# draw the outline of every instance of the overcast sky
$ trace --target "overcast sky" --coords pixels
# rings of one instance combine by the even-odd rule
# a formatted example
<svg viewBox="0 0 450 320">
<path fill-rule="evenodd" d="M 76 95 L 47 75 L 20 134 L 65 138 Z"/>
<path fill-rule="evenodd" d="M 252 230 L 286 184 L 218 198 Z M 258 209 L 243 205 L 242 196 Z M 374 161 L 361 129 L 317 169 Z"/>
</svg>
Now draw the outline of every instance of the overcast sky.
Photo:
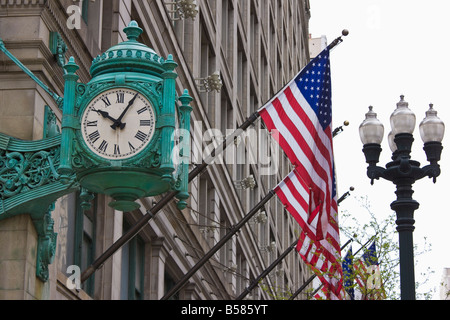
<svg viewBox="0 0 450 320">
<path fill-rule="evenodd" d="M 334 127 L 340 126 L 347 119 L 351 124 L 336 138 L 334 147 L 339 191 L 341 195 L 352 185 L 356 188 L 351 197 L 342 202 L 341 210 L 347 210 L 357 217 L 367 216 L 355 198 L 368 195 L 373 212 L 381 215 L 391 212 L 390 205 L 395 199 L 395 185 L 385 180 L 378 180 L 373 187 L 366 175 L 366 165 L 358 130 L 371 104 L 384 125 L 386 137 L 391 130 L 389 118 L 403 94 L 411 110 L 416 114 L 417 122 L 412 158 L 420 162 L 424 167 L 427 163 L 418 126 L 425 116 L 429 104 L 433 103 L 439 117 L 450 127 L 450 80 L 450 64 L 448 44 L 450 1 L 442 0 L 376 0 L 310 0 L 311 8 L 310 33 L 314 37 L 326 36 L 329 44 L 341 34 L 342 29 L 348 29 L 350 34 L 331 54 Z M 439 297 L 438 285 L 445 267 L 450 267 L 450 211 L 445 200 L 450 196 L 450 147 L 447 143 L 450 131 L 447 130 L 441 164 L 442 173 L 435 184 L 428 178 L 417 181 L 413 187 L 415 191 L 413 198 L 420 203 L 420 207 L 415 213 L 416 222 L 414 236 L 415 243 L 421 245 L 425 236 L 432 245 L 432 252 L 419 257 L 419 264 L 416 268 L 416 281 L 421 279 L 420 273 L 431 267 L 435 274 L 430 277 L 431 285 L 423 289 L 436 287 L 435 299 Z M 385 137 L 379 165 L 383 166 L 390 161 L 391 153 Z"/>
</svg>

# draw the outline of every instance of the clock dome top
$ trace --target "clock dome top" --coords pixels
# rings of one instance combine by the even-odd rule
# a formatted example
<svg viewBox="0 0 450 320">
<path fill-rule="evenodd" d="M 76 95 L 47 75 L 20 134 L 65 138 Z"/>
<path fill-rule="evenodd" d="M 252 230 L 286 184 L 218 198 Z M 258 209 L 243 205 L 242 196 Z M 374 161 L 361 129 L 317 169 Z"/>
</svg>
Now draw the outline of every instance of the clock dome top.
<svg viewBox="0 0 450 320">
<path fill-rule="evenodd" d="M 160 76 L 164 71 L 162 65 L 165 61 L 155 51 L 144 44 L 137 41 L 138 37 L 144 32 L 138 25 L 136 21 L 131 21 L 128 27 L 124 28 L 124 31 L 127 36 L 128 40 L 113 46 L 104 53 L 96 57 L 93 61 L 90 71 L 92 77 L 94 77 L 108 73 L 125 72 L 134 72 L 150 74 Z"/>
</svg>

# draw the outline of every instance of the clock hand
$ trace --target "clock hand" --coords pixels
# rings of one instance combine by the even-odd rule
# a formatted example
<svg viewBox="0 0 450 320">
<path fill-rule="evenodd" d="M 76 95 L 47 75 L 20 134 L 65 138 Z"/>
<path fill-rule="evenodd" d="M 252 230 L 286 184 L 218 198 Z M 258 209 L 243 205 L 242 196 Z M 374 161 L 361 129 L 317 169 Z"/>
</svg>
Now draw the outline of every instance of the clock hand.
<svg viewBox="0 0 450 320">
<path fill-rule="evenodd" d="M 114 122 L 118 121 L 117 120 L 111 117 L 108 112 L 100 110 L 92 109 L 93 111 L 98 113 L 99 114 L 104 118 L 106 118 L 112 120 Z"/>
<path fill-rule="evenodd" d="M 125 127 L 126 123 L 122 123 L 122 119 L 128 110 L 133 104 L 139 94 L 138 92 L 129 102 L 127 106 L 120 116 L 114 123 L 115 124 L 111 125 L 111 128 L 116 129 L 117 127 L 121 127 L 119 128 L 122 129 Z"/>
</svg>

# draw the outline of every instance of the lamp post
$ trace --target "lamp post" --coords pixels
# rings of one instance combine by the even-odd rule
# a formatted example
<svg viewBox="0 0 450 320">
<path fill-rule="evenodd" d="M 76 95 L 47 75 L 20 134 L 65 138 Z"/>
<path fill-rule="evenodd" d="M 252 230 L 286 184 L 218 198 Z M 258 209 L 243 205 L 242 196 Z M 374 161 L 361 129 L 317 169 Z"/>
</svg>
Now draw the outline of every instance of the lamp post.
<svg viewBox="0 0 450 320">
<path fill-rule="evenodd" d="M 359 129 L 364 152 L 368 165 L 367 174 L 373 184 L 376 179 L 383 178 L 394 183 L 397 188 L 396 194 L 398 198 L 390 206 L 396 212 L 397 216 L 396 224 L 399 235 L 401 300 L 415 300 L 414 258 L 413 247 L 414 211 L 419 208 L 419 203 L 412 199 L 413 190 L 412 186 L 415 182 L 427 176 L 435 182 L 441 171 L 438 163 L 443 149 L 442 145 L 445 129 L 444 123 L 437 117 L 437 113 L 431 105 L 419 127 L 421 137 L 424 143 L 424 150 L 430 165 L 420 168 L 420 163 L 410 159 L 411 148 L 414 140 L 413 135 L 416 124 L 416 118 L 414 114 L 408 107 L 408 103 L 404 101 L 404 95 L 401 99 L 390 119 L 392 130 L 388 137 L 390 147 L 392 151 L 392 161 L 387 164 L 385 168 L 377 166 L 382 149 L 381 144 L 384 133 L 384 126 L 377 118 L 377 114 L 373 111 L 373 107 L 369 107 L 369 111 Z"/>
</svg>

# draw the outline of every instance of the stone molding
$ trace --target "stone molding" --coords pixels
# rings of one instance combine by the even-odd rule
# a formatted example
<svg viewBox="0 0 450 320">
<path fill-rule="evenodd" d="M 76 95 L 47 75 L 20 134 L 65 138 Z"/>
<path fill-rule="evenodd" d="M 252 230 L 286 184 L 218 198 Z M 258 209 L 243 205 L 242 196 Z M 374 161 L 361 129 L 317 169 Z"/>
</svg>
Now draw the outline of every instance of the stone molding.
<svg viewBox="0 0 450 320">
<path fill-rule="evenodd" d="M 48 1 L 46 0 L 0 0 L 0 7 L 7 7 L 7 8 L 12 10 L 17 9 L 29 8 L 34 9 L 38 9 L 42 10 L 42 9 Z"/>
</svg>

